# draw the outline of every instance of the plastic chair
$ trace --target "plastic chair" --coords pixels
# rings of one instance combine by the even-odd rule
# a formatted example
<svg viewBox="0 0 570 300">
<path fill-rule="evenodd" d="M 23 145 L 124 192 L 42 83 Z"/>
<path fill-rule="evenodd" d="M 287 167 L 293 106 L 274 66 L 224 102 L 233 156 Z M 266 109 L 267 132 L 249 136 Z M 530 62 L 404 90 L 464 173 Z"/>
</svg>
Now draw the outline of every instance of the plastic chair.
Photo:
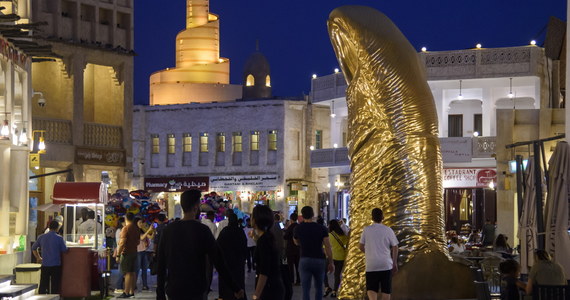
<svg viewBox="0 0 570 300">
<path fill-rule="evenodd" d="M 563 286 L 558 285 L 554 286 L 546 285 L 533 285 L 532 289 L 533 291 L 532 300 L 570 300 L 570 286 L 566 285 L 561 285 Z"/>
</svg>

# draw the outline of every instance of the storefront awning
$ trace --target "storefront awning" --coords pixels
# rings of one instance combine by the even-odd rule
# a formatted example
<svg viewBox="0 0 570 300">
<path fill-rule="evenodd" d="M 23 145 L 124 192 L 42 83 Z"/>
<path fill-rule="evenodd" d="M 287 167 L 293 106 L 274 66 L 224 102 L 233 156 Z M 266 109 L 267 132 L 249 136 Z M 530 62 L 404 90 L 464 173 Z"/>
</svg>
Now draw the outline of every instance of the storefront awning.
<svg viewBox="0 0 570 300">
<path fill-rule="evenodd" d="M 67 182 L 65 183 L 55 183 L 52 198 L 54 204 L 70 204 L 93 203 L 100 203 L 107 204 L 107 189 L 105 184 L 100 182 Z"/>
</svg>

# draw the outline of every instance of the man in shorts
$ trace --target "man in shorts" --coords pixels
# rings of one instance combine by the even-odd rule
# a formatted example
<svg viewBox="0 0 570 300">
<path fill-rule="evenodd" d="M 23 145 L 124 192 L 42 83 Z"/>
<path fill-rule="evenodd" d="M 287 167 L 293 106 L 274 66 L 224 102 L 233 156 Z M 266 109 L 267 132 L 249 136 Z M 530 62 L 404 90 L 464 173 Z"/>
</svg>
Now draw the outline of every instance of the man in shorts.
<svg viewBox="0 0 570 300">
<path fill-rule="evenodd" d="M 126 226 L 121 231 L 120 239 L 117 253 L 120 254 L 120 267 L 121 273 L 125 275 L 125 285 L 124 292 L 117 298 L 134 298 L 134 290 L 136 279 L 136 271 L 137 247 L 140 241 L 140 231 L 139 229 L 133 213 L 126 213 Z"/>
<path fill-rule="evenodd" d="M 374 208 L 372 211 L 373 224 L 364 228 L 360 242 L 359 249 L 365 253 L 366 265 L 366 287 L 369 300 L 377 300 L 379 289 L 382 295 L 381 300 L 390 300 L 392 274 L 397 272 L 398 241 L 392 229 L 382 224 L 384 217 L 381 208 Z"/>
</svg>

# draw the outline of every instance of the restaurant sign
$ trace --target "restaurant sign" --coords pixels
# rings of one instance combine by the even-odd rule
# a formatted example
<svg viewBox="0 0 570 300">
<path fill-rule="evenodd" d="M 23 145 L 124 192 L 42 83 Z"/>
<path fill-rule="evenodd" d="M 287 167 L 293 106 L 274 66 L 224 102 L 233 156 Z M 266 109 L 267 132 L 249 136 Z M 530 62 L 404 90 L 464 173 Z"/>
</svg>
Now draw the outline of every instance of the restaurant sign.
<svg viewBox="0 0 570 300">
<path fill-rule="evenodd" d="M 497 183 L 497 174 L 495 169 L 489 168 L 444 168 L 443 183 L 443 188 L 488 188 L 492 186 L 491 181 L 495 187 Z"/>
<path fill-rule="evenodd" d="M 274 174 L 270 174 L 268 175 L 255 175 L 223 176 L 214 176 L 210 177 L 210 189 L 217 192 L 232 191 L 264 191 L 277 190 L 280 185 L 279 175 Z"/>
<path fill-rule="evenodd" d="M 75 153 L 75 163 L 80 164 L 107 165 L 105 166 L 126 166 L 125 150 L 115 150 L 101 149 L 87 148 L 77 147 Z"/>
<path fill-rule="evenodd" d="M 161 178 L 144 178 L 144 189 L 151 192 L 181 192 L 192 189 L 197 189 L 206 193 L 209 189 L 209 177 L 163 177 Z"/>
</svg>

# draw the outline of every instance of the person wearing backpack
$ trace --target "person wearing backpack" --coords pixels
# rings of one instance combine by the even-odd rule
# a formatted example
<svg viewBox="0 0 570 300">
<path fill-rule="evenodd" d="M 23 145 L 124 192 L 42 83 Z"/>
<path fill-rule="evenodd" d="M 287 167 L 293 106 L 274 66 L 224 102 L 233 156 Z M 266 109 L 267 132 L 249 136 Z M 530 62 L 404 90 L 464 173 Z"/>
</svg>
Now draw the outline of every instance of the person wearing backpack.
<svg viewBox="0 0 570 300">
<path fill-rule="evenodd" d="M 340 285 L 340 281 L 343 268 L 347 254 L 348 236 L 341 227 L 339 221 L 334 219 L 329 222 L 329 239 L 331 242 L 333 258 L 334 270 L 334 281 L 333 290 L 331 296 L 333 298 L 337 297 L 337 293 Z"/>
</svg>

